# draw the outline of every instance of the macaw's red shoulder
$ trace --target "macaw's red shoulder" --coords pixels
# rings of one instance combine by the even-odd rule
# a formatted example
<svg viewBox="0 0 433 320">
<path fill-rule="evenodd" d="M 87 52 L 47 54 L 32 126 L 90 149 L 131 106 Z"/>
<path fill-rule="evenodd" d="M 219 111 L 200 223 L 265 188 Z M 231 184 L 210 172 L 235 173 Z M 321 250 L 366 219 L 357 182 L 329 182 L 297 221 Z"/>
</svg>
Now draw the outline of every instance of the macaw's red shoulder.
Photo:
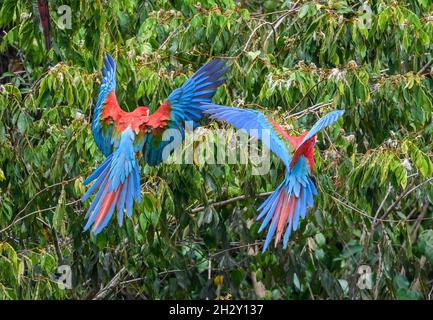
<svg viewBox="0 0 433 320">
<path fill-rule="evenodd" d="M 145 125 L 154 129 L 163 128 L 167 126 L 170 119 L 170 115 L 171 107 L 169 103 L 165 102 L 161 104 L 161 105 L 154 113 L 150 115 L 148 120 Z"/>
<path fill-rule="evenodd" d="M 298 136 L 289 136 L 289 139 L 288 139 L 291 145 L 296 149 L 297 149 L 303 140 L 304 138 L 308 133 L 308 131 L 305 132 Z"/>
<path fill-rule="evenodd" d="M 275 129 L 284 139 L 288 140 L 292 147 L 296 149 L 300 144 L 308 133 L 308 131 L 299 136 L 291 136 L 276 122 L 273 118 L 269 116 L 268 119 Z"/>
<path fill-rule="evenodd" d="M 268 119 L 269 121 L 275 129 L 281 136 L 287 140 L 290 140 L 291 137 L 272 117 L 268 116 Z"/>
<path fill-rule="evenodd" d="M 115 122 L 119 120 L 126 112 L 122 110 L 118 104 L 116 97 L 115 91 L 111 91 L 107 96 L 104 102 L 104 106 L 103 111 L 101 116 L 101 120 L 108 122 L 111 120 Z"/>
</svg>

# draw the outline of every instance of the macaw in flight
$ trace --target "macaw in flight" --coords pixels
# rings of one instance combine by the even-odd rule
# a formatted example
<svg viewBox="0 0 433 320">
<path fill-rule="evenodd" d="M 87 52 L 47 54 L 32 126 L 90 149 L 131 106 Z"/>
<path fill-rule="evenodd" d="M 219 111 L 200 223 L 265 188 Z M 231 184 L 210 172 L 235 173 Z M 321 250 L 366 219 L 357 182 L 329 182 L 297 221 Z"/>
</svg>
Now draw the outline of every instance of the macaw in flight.
<svg viewBox="0 0 433 320">
<path fill-rule="evenodd" d="M 309 132 L 305 132 L 299 136 L 291 136 L 270 117 L 266 117 L 259 111 L 209 104 L 203 104 L 204 112 L 210 114 L 210 118 L 226 122 L 254 137 L 261 140 L 268 148 L 282 160 L 286 168 L 285 178 L 272 194 L 264 201 L 258 209 L 259 213 L 257 220 L 263 219 L 259 232 L 264 230 L 270 224 L 263 248 L 263 253 L 267 249 L 276 231 L 274 243 L 276 248 L 282 237 L 284 229 L 283 248 L 287 247 L 290 234 L 297 229 L 300 217 L 305 218 L 307 208 L 313 206 L 313 198 L 318 192 L 311 178 L 314 165 L 314 155 L 313 150 L 316 140 L 316 134 L 322 129 L 336 121 L 345 112 L 341 110 L 332 111 L 316 122 Z M 293 147 L 294 152 L 292 157 L 287 142 Z"/>
<path fill-rule="evenodd" d="M 118 217 L 118 223 L 122 227 L 125 208 L 127 216 L 131 217 L 134 199 L 138 204 L 141 200 L 140 185 L 140 167 L 138 161 L 141 156 L 148 165 L 156 165 L 169 156 L 162 152 L 166 146 L 174 141 L 164 141 L 163 134 L 169 129 L 179 130 L 181 138 L 177 144 L 181 143 L 185 136 L 185 127 L 187 122 L 191 122 L 194 128 L 202 117 L 201 103 L 209 103 L 219 86 L 226 80 L 223 76 L 227 70 L 225 62 L 219 59 L 214 59 L 203 66 L 179 88 L 173 91 L 154 113 L 150 115 L 148 107 L 144 106 L 138 107 L 130 113 L 121 109 L 116 98 L 116 63 L 108 53 L 104 58 L 103 77 L 97 101 L 93 111 L 93 118 L 91 126 L 94 139 L 99 150 L 107 157 L 91 174 L 84 182 L 84 186 L 95 181 L 82 198 L 83 203 L 93 193 L 97 190 L 96 194 L 85 216 L 87 220 L 84 231 L 88 230 L 92 226 L 91 232 L 97 234 L 106 226 L 116 209 Z"/>
</svg>

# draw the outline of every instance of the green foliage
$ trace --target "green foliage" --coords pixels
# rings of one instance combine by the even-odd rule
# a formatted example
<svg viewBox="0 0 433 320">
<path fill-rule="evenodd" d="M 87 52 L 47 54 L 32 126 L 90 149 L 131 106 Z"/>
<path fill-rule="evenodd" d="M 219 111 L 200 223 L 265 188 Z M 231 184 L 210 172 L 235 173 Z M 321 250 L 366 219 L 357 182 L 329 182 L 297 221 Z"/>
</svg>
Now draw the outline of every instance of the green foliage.
<svg viewBox="0 0 433 320">
<path fill-rule="evenodd" d="M 423 299 L 431 292 L 433 257 L 433 168 L 432 75 L 428 63 L 433 57 L 433 4 L 427 0 L 370 1 L 371 13 L 364 11 L 360 1 L 302 1 L 296 6 L 291 1 L 239 2 L 231 0 L 173 1 L 49 1 L 54 47 L 46 53 L 33 0 L 3 0 L 0 4 L 0 52 L 6 59 L 8 50 L 16 48 L 19 71 L 12 60 L 0 79 L 0 299 L 91 298 L 125 266 L 121 281 L 106 296 L 116 298 L 165 298 L 188 299 L 225 297 L 279 299 L 338 298 L 378 298 Z M 95 237 L 82 232 L 84 213 L 89 204 L 79 202 L 85 190 L 82 182 L 103 158 L 94 143 L 90 128 L 91 113 L 99 88 L 101 60 L 105 52 L 111 52 L 117 61 L 117 97 L 124 109 L 146 104 L 153 110 L 173 89 L 181 84 L 200 66 L 214 56 L 226 56 L 230 64 L 227 83 L 216 94 L 214 102 L 259 109 L 274 117 L 292 132 L 299 133 L 312 125 L 319 115 L 336 108 L 346 109 L 345 118 L 318 136 L 315 173 L 319 190 L 316 204 L 291 239 L 287 251 L 279 247 L 260 254 L 262 234 L 257 234 L 256 209 L 263 199 L 258 194 L 274 190 L 283 175 L 283 165 L 274 156 L 270 175 L 252 176 L 252 165 L 209 164 L 142 166 L 142 203 L 134 207 L 134 214 L 120 229 L 113 219 L 105 231 Z M 52 280 L 57 267 L 64 264 L 72 266 L 74 288 L 63 290 Z M 368 265 L 373 273 L 373 288 L 361 290 L 357 285 L 359 265 Z M 72 29 L 61 29 L 57 7 L 68 4 L 72 11 Z M 210 204 L 245 194 L 244 200 L 216 206 Z"/>
</svg>

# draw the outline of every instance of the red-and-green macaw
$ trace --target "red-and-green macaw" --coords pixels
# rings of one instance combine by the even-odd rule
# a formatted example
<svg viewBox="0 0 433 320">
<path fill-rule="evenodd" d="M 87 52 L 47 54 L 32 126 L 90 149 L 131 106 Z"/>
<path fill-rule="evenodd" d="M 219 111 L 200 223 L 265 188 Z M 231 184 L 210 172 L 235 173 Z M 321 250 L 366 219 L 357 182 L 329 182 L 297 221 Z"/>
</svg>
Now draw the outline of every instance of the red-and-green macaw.
<svg viewBox="0 0 433 320">
<path fill-rule="evenodd" d="M 314 157 L 313 150 L 316 140 L 316 134 L 322 129 L 336 121 L 345 111 L 337 110 L 329 113 L 316 122 L 309 132 L 305 132 L 300 136 L 292 137 L 270 117 L 266 117 L 260 112 L 253 110 L 222 106 L 211 104 L 203 105 L 204 112 L 210 114 L 210 118 L 225 121 L 237 128 L 256 138 L 261 139 L 266 146 L 282 160 L 286 168 L 285 178 L 272 194 L 264 201 L 258 209 L 259 213 L 257 220 L 264 219 L 258 232 L 264 230 L 270 224 L 262 251 L 266 250 L 276 231 L 275 246 L 281 240 L 284 229 L 283 245 L 286 249 L 290 234 L 297 229 L 300 217 L 304 218 L 308 207 L 313 207 L 313 197 L 317 194 L 317 190 L 311 177 L 314 165 Z M 293 149 L 293 155 L 290 154 L 289 144 Z M 264 138 L 264 133 L 268 138 Z"/>
<path fill-rule="evenodd" d="M 227 70 L 225 62 L 219 59 L 214 59 L 202 67 L 178 89 L 174 90 L 153 114 L 149 114 L 149 109 L 144 106 L 138 107 L 130 113 L 121 109 L 117 101 L 115 92 L 116 86 L 116 63 L 108 53 L 104 58 L 103 77 L 96 105 L 93 110 L 92 133 L 97 146 L 106 158 L 92 173 L 84 182 L 84 186 L 95 181 L 82 198 L 83 202 L 94 192 L 98 190 L 86 214 L 87 222 L 83 231 L 87 230 L 92 226 L 91 231 L 97 235 L 108 223 L 116 208 L 120 227 L 123 223 L 124 208 L 129 218 L 132 214 L 133 200 L 140 202 L 140 169 L 138 161 L 141 156 L 150 165 L 155 165 L 163 161 L 168 155 L 162 151 L 171 141 L 164 141 L 163 134 L 169 129 L 178 130 L 182 139 L 178 139 L 178 145 L 184 138 L 186 122 L 190 122 L 193 128 L 202 117 L 201 103 L 209 103 L 219 86 L 226 80 L 223 76 Z"/>
</svg>

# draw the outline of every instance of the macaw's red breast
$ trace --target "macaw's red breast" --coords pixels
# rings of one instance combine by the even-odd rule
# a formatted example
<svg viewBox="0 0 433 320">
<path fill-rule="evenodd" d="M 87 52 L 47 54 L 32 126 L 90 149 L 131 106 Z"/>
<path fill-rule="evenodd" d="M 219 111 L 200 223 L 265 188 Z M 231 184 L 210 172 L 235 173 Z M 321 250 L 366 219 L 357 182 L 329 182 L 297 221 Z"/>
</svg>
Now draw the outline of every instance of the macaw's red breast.
<svg viewBox="0 0 433 320">
<path fill-rule="evenodd" d="M 136 109 L 131 112 L 127 112 L 120 118 L 119 123 L 119 124 L 115 126 L 123 132 L 126 128 L 131 127 L 133 131 L 137 134 L 138 134 L 142 125 L 147 123 L 150 117 L 149 116 L 149 109 L 146 107 L 137 107 Z"/>
</svg>

